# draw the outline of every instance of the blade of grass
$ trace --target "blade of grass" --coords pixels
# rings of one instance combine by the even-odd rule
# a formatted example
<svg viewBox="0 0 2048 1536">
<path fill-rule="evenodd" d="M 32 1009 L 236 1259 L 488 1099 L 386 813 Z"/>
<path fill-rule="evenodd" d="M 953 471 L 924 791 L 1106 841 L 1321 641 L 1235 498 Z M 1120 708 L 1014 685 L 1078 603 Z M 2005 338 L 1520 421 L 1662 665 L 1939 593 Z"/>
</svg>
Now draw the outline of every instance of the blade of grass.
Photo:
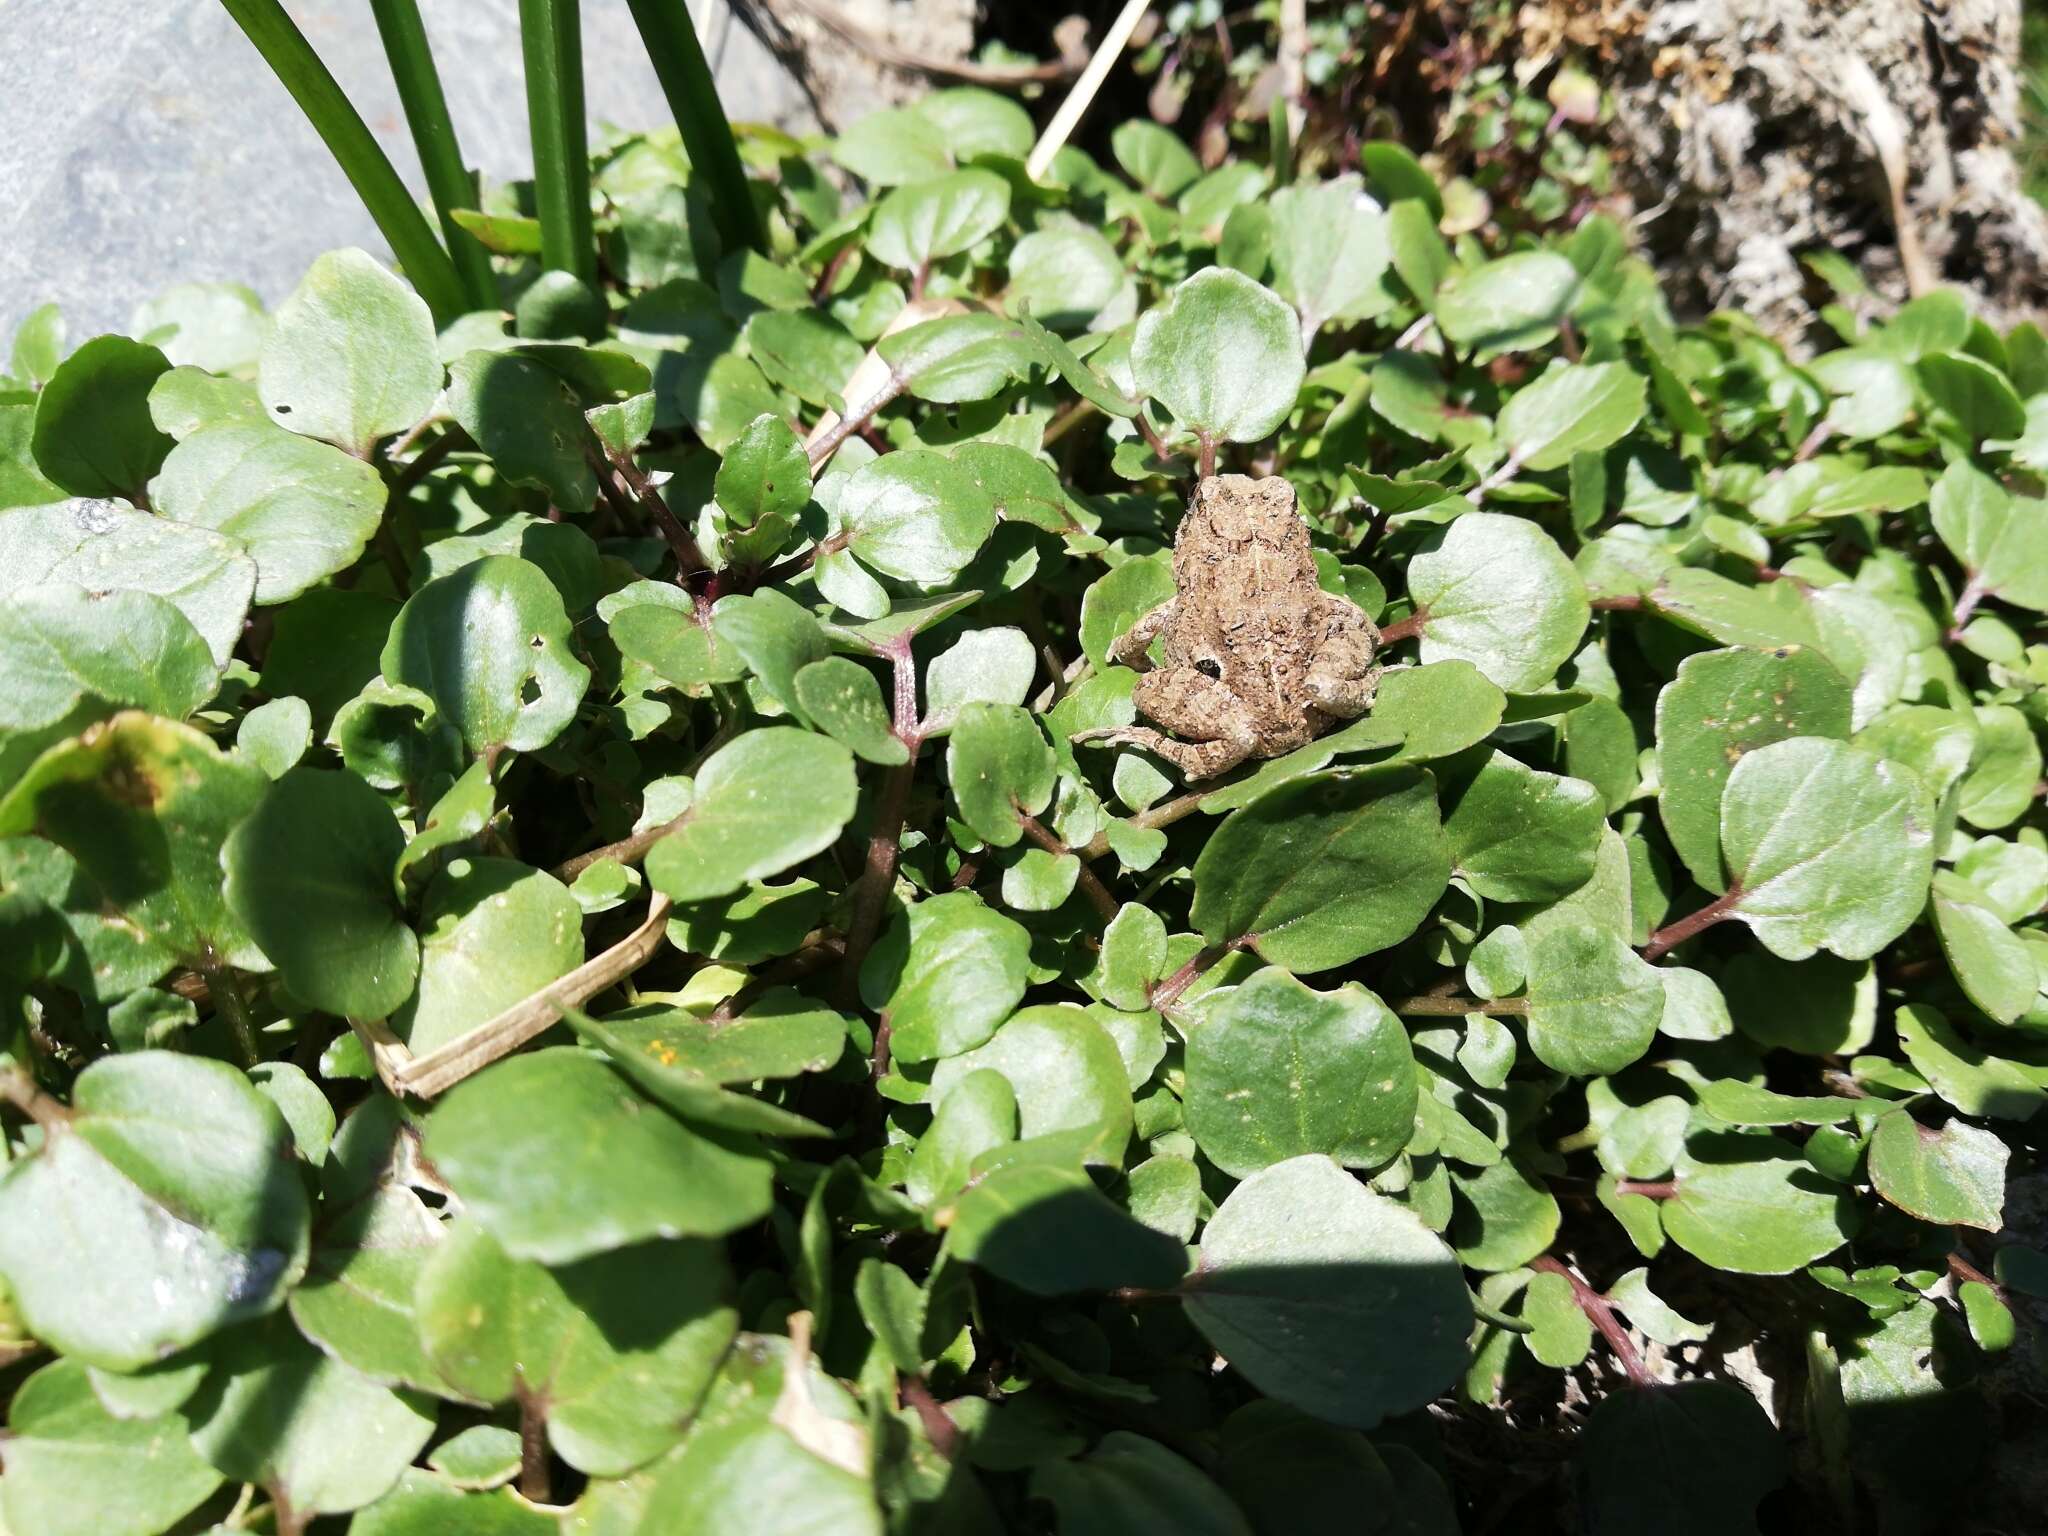
<svg viewBox="0 0 2048 1536">
<path fill-rule="evenodd" d="M 371 7 L 447 246 L 467 291 L 471 308 L 493 308 L 498 300 L 489 254 L 477 239 L 453 220 L 452 209 L 476 206 L 476 190 L 462 156 L 416 0 L 371 0 Z"/>
<path fill-rule="evenodd" d="M 542 260 L 545 268 L 565 270 L 595 289 L 596 259 L 591 215 L 578 0 L 520 0 L 519 15 L 530 130 L 535 166 L 534 183 L 537 212 L 542 228 Z"/>
<path fill-rule="evenodd" d="M 704 179 L 721 241 L 727 250 L 765 250 L 765 237 L 732 133 L 684 0 L 627 0 L 676 122 L 694 172 Z"/>
<path fill-rule="evenodd" d="M 299 105 L 343 170 L 412 284 L 442 324 L 468 309 L 463 283 L 449 255 L 364 122 L 278 0 L 221 0 L 222 4 Z"/>
</svg>

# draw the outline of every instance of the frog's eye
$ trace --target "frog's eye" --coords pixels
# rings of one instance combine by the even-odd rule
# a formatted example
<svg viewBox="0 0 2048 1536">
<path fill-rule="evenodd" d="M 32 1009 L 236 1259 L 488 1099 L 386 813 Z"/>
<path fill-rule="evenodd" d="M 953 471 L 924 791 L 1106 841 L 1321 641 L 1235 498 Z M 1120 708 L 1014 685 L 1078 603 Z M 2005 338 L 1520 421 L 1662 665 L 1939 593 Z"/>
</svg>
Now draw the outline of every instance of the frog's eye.
<svg viewBox="0 0 2048 1536">
<path fill-rule="evenodd" d="M 1195 662 L 1195 669 L 1207 677 L 1213 679 L 1220 679 L 1221 673 L 1221 668 L 1218 662 L 1212 658 L 1203 657 Z"/>
</svg>

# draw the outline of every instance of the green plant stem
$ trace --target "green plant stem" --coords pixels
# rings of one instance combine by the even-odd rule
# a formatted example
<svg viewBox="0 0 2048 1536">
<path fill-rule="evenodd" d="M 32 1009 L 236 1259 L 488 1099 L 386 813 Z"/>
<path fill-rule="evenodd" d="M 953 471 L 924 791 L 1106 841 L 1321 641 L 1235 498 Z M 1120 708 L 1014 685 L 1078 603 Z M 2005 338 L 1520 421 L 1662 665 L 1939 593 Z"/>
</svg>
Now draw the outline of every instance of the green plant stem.
<svg viewBox="0 0 2048 1536">
<path fill-rule="evenodd" d="M 215 963 L 202 968 L 215 1008 L 226 1019 L 245 1067 L 253 1067 L 263 1059 L 254 1018 L 232 967 Z"/>
<path fill-rule="evenodd" d="M 278 0 L 221 0 L 222 4 L 288 90 L 335 157 L 410 280 L 440 324 L 454 319 L 469 307 L 462 279 L 445 249 L 364 122 Z"/>
<path fill-rule="evenodd" d="M 703 179 L 709 194 L 714 221 L 727 251 L 747 248 L 766 251 L 765 233 L 740 160 L 738 148 L 684 0 L 629 0 L 629 7 L 674 116 L 694 172 Z"/>
<path fill-rule="evenodd" d="M 473 308 L 489 309 L 497 303 L 496 283 L 489 255 L 481 243 L 452 219 L 453 208 L 476 206 L 477 196 L 460 148 L 416 0 L 370 0 L 371 8 L 428 186 L 446 245 Z"/>
<path fill-rule="evenodd" d="M 542 261 L 545 268 L 566 271 L 594 289 L 597 273 L 590 203 L 589 166 L 585 126 L 579 0 L 520 0 L 519 17 L 534 168 L 534 189 L 542 243 Z"/>
</svg>

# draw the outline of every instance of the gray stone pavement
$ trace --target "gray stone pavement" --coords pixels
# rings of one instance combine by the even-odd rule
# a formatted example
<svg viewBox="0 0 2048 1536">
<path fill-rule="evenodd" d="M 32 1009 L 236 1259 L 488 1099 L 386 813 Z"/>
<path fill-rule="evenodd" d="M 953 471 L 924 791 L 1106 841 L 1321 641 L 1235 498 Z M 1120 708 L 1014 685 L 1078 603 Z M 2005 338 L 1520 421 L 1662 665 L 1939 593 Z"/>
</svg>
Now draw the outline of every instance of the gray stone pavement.
<svg viewBox="0 0 2048 1536">
<path fill-rule="evenodd" d="M 63 305 L 72 342 L 126 325 L 136 304 L 176 282 L 245 282 L 274 305 L 320 251 L 354 243 L 385 254 L 377 232 L 309 124 L 216 0 L 0 0 L 0 359 L 17 322 L 41 301 Z M 420 0 L 465 158 L 495 180 L 525 175 L 530 168 L 515 0 Z M 416 193 L 425 188 L 366 0 L 290 0 L 288 8 Z M 586 98 L 592 122 L 644 128 L 671 120 L 624 0 L 583 0 Z M 720 0 L 689 0 L 733 116 L 810 127 L 797 87 Z"/>
</svg>

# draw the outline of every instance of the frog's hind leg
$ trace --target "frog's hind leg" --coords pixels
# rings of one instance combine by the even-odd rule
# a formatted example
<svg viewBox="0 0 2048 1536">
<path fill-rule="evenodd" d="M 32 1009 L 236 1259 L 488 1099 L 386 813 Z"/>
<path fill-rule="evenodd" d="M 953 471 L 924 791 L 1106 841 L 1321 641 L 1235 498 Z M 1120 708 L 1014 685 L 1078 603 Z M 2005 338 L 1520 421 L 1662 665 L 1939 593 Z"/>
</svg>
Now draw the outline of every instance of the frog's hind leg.
<svg viewBox="0 0 2048 1536">
<path fill-rule="evenodd" d="M 1247 736 L 1228 737 L 1197 743 L 1184 742 L 1147 727 L 1134 726 L 1078 733 L 1070 739 L 1077 742 L 1092 741 L 1136 746 L 1173 764 L 1188 782 L 1210 779 L 1228 771 L 1254 755 L 1256 743 Z"/>
<path fill-rule="evenodd" d="M 1114 664 L 1126 666 L 1142 672 L 1150 669 L 1151 664 L 1147 655 L 1150 646 L 1172 617 L 1175 601 L 1170 599 L 1141 616 L 1126 633 L 1116 639 L 1109 648 L 1108 657 Z"/>
<path fill-rule="evenodd" d="M 1375 700 L 1380 670 L 1372 664 L 1377 650 L 1377 633 L 1368 622 L 1360 626 L 1347 628 L 1326 639 L 1313 657 L 1304 679 L 1304 689 L 1312 703 L 1327 716 L 1343 720 L 1364 714 Z"/>
</svg>

